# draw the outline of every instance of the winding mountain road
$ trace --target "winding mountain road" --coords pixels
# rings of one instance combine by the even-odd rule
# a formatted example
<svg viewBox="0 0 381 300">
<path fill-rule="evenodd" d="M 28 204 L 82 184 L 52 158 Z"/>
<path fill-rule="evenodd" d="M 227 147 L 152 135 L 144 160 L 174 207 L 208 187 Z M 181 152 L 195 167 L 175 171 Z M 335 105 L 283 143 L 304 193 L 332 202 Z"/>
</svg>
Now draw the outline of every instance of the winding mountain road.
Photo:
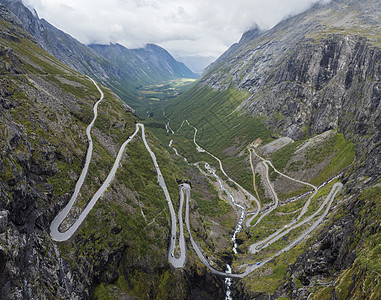
<svg viewBox="0 0 381 300">
<path fill-rule="evenodd" d="M 257 206 L 257 214 L 258 214 L 261 208 L 261 206 L 259 200 L 250 193 L 234 180 L 228 176 L 223 167 L 221 160 L 217 157 L 204 149 L 197 144 L 196 139 L 198 129 L 194 126 L 189 123 L 188 120 L 185 120 L 188 125 L 193 128 L 195 132 L 194 134 L 193 141 L 195 145 L 198 152 L 202 153 L 206 153 L 218 161 L 220 170 L 228 180 L 236 185 L 251 201 L 255 201 L 255 202 Z"/>
<path fill-rule="evenodd" d="M 258 264 L 254 264 L 248 265 L 243 273 L 239 274 L 223 273 L 225 277 L 236 278 L 242 278 L 259 268 L 277 256 L 293 248 L 311 233 L 324 219 L 328 215 L 330 207 L 338 192 L 342 189 L 343 185 L 340 183 L 335 183 L 330 192 L 316 212 L 298 224 L 298 222 L 307 211 L 311 200 L 318 193 L 318 188 L 312 184 L 292 178 L 287 175 L 282 173 L 276 169 L 270 161 L 263 158 L 256 153 L 254 148 L 251 148 L 254 154 L 261 159 L 266 168 L 266 179 L 274 196 L 275 201 L 274 206 L 257 220 L 255 226 L 261 221 L 263 217 L 275 209 L 279 205 L 279 200 L 269 178 L 269 171 L 268 164 L 274 169 L 274 171 L 288 179 L 311 187 L 314 191 L 305 204 L 301 212 L 296 219 L 264 240 L 250 246 L 249 251 L 253 254 L 277 241 L 293 230 L 308 223 L 313 222 L 304 232 L 288 245 L 270 257 Z M 193 141 L 198 152 L 207 153 L 218 161 L 221 172 L 232 182 L 242 190 L 251 200 L 255 200 L 258 208 L 257 211 L 247 224 L 249 224 L 259 214 L 260 206 L 259 201 L 236 182 L 227 175 L 223 168 L 221 160 L 211 153 L 207 151 L 196 143 L 197 128 L 189 123 L 188 120 L 184 120 L 188 125 L 193 128 L 195 132 L 193 137 Z M 220 273 L 214 273 L 209 263 L 205 262 L 205 257 L 202 261 L 214 274 L 221 275 Z M 319 218 L 318 215 L 326 205 L 327 206 L 323 214 Z M 317 216 L 317 220 L 313 221 Z M 256 248 L 260 246 L 259 250 Z"/>
<path fill-rule="evenodd" d="M 250 149 L 257 157 L 261 159 L 266 169 L 266 179 L 273 195 L 274 195 L 275 199 L 275 204 L 272 208 L 261 215 L 261 216 L 253 226 L 259 224 L 262 219 L 276 209 L 279 203 L 279 200 L 277 195 L 271 184 L 269 176 L 269 171 L 268 164 L 272 167 L 276 173 L 290 180 L 313 188 L 315 190 L 308 199 L 303 207 L 301 212 L 296 219 L 291 222 L 284 227 L 278 230 L 274 233 L 265 239 L 254 244 L 249 247 L 249 252 L 253 254 L 257 252 L 261 249 L 266 247 L 278 240 L 293 229 L 299 227 L 308 222 L 303 221 L 303 222 L 299 224 L 294 226 L 302 217 L 307 211 L 311 200 L 318 192 L 318 188 L 315 186 L 309 183 L 289 177 L 289 176 L 277 170 L 270 161 L 263 158 L 255 152 L 255 150 L 252 146 Z M 248 228 L 252 220 L 251 218 L 247 224 Z M 259 245 L 261 247 L 258 249 Z"/>
<path fill-rule="evenodd" d="M 181 184 L 180 187 L 180 199 L 182 203 L 184 200 L 184 192 L 186 195 L 186 202 L 185 221 L 186 225 L 189 235 L 192 246 L 201 261 L 213 274 L 224 277 L 235 278 L 243 278 L 244 274 L 231 274 L 214 269 L 209 263 L 207 259 L 205 258 L 197 244 L 194 240 L 192 236 L 189 219 L 189 208 L 190 192 L 190 188 L 189 184 Z"/>
<path fill-rule="evenodd" d="M 264 261 L 259 265 L 254 264 L 247 266 L 246 270 L 240 274 L 232 274 L 229 269 L 227 273 L 213 268 L 203 254 L 192 236 L 189 217 L 190 185 L 184 183 L 179 185 L 180 202 L 178 214 L 177 218 L 165 181 L 158 164 L 155 154 L 151 149 L 146 139 L 145 128 L 143 124 L 137 122 L 135 132 L 122 144 L 110 172 L 104 182 L 83 210 L 75 222 L 64 232 L 59 231 L 59 227 L 71 210 L 76 200 L 87 175 L 93 152 L 93 142 L 91 136 L 91 130 L 96 120 L 98 107 L 105 96 L 95 81 L 90 78 L 100 93 L 100 98 L 93 107 L 94 117 L 86 130 L 86 134 L 88 139 L 88 146 L 84 168 L 83 168 L 75 187 L 74 192 L 69 202 L 54 219 L 50 226 L 50 233 L 53 240 L 61 242 L 70 239 L 78 229 L 99 199 L 107 189 L 112 181 L 116 173 L 126 147 L 134 138 L 141 129 L 142 133 L 142 139 L 146 148 L 150 155 L 154 165 L 157 175 L 158 182 L 163 191 L 168 204 L 171 216 L 171 233 L 168 254 L 168 261 L 176 268 L 184 268 L 186 261 L 186 253 L 183 223 L 185 222 L 189 235 L 192 246 L 201 261 L 213 274 L 228 278 L 242 278 L 280 254 L 289 250 L 299 243 L 313 230 L 321 223 L 328 214 L 333 201 L 338 192 L 342 189 L 343 185 L 340 183 L 335 183 L 331 191 L 317 211 L 307 218 L 302 221 L 297 223 L 307 211 L 311 199 L 316 195 L 318 188 L 310 184 L 292 178 L 276 170 L 270 161 L 264 159 L 255 153 L 255 149 L 251 149 L 263 162 L 266 167 L 266 179 L 268 182 L 275 199 L 274 207 L 259 218 L 255 225 L 259 223 L 262 218 L 278 206 L 279 200 L 270 182 L 268 174 L 268 164 L 279 174 L 289 179 L 312 187 L 315 191 L 307 201 L 297 219 L 290 223 L 287 228 L 283 228 L 259 243 L 250 246 L 250 252 L 255 253 L 259 251 L 257 247 L 261 249 L 267 247 L 287 234 L 292 230 L 308 223 L 313 222 L 302 234 L 288 245 Z M 250 200 L 255 201 L 257 208 L 254 218 L 258 215 L 261 208 L 260 203 L 257 199 L 236 182 L 227 175 L 223 168 L 221 160 L 211 153 L 205 150 L 196 143 L 197 128 L 191 125 L 186 119 L 185 122 L 195 130 L 193 140 L 198 152 L 205 152 L 218 161 L 220 170 L 230 182 L 234 183 Z M 222 189 L 224 189 L 232 199 L 232 203 L 242 210 L 241 216 L 234 234 L 232 240 L 235 241 L 236 234 L 242 229 L 242 225 L 245 215 L 245 211 L 244 207 L 235 202 L 233 195 L 225 189 L 222 182 L 214 171 L 214 175 L 220 183 Z M 179 253 L 178 258 L 175 250 L 177 243 L 177 224 L 179 224 Z M 183 222 L 183 215 L 184 199 L 186 195 L 185 212 L 185 219 Z M 169 121 L 166 127 L 168 133 L 175 133 L 169 128 Z M 206 169 L 213 173 L 212 169 L 206 165 Z M 319 216 L 317 215 L 326 207 L 324 212 Z M 312 220 L 318 216 L 317 220 Z M 176 154 L 180 156 L 177 151 L 176 149 Z"/>
<path fill-rule="evenodd" d="M 61 242 L 65 241 L 71 238 L 78 229 L 99 199 L 109 186 L 115 175 L 127 144 L 131 142 L 141 128 L 143 142 L 153 161 L 157 174 L 158 182 L 164 192 L 169 208 L 171 215 L 171 237 L 168 255 L 169 262 L 176 268 L 182 268 L 185 264 L 185 259 L 186 255 L 185 248 L 185 240 L 182 227 L 182 215 L 180 212 L 182 209 L 182 204 L 180 204 L 179 216 L 180 232 L 180 239 L 179 243 L 180 253 L 180 257 L 176 258 L 173 254 L 176 243 L 176 238 L 177 224 L 176 215 L 173 206 L 166 184 L 159 167 L 154 153 L 150 148 L 146 138 L 144 125 L 140 123 L 136 123 L 136 130 L 121 146 L 111 170 L 103 184 L 97 191 L 88 204 L 84 209 L 78 218 L 65 232 L 60 232 L 59 227 L 69 213 L 77 197 L 86 177 L 91 160 L 93 151 L 93 144 L 91 136 L 91 131 L 97 117 L 98 104 L 103 100 L 104 96 L 102 91 L 93 79 L 89 78 L 97 88 L 101 95 L 100 99 L 95 104 L 93 108 L 94 116 L 89 126 L 87 127 L 86 132 L 89 144 L 84 167 L 76 184 L 74 192 L 69 202 L 56 217 L 55 217 L 50 226 L 50 234 L 53 240 Z"/>
<path fill-rule="evenodd" d="M 257 221 L 254 225 L 255 226 L 259 223 L 260 223 L 262 219 L 273 211 L 277 208 L 279 203 L 279 199 L 270 181 L 269 176 L 269 170 L 268 166 L 266 162 L 263 162 L 263 164 L 266 170 L 266 179 L 270 188 L 271 192 L 273 195 L 275 202 L 274 200 L 274 205 L 272 205 L 270 209 L 269 209 L 265 212 L 261 214 Z M 253 221 L 258 214 L 254 214 L 246 223 L 246 226 L 249 227 L 251 226 L 251 222 Z M 255 174 L 252 175 L 255 176 Z"/>
<path fill-rule="evenodd" d="M 84 167 L 76 184 L 74 192 L 69 202 L 59 214 L 55 217 L 50 226 L 50 233 L 53 240 L 58 241 L 65 241 L 71 238 L 85 219 L 96 203 L 109 186 L 114 177 L 126 146 L 135 136 L 138 132 L 141 124 L 137 124 L 135 132 L 122 144 L 116 158 L 112 168 L 105 181 L 104 182 L 94 195 L 88 204 L 74 223 L 64 232 L 59 231 L 59 227 L 69 213 L 77 197 L 86 177 L 91 160 L 93 151 L 93 144 L 91 136 L 91 130 L 96 120 L 98 107 L 99 103 L 103 100 L 104 96 L 102 91 L 93 79 L 89 78 L 97 88 L 101 95 L 100 99 L 95 104 L 93 108 L 94 118 L 86 130 L 89 145 L 88 148 Z"/>
<path fill-rule="evenodd" d="M 86 177 L 91 160 L 93 151 L 93 144 L 91 136 L 91 130 L 94 124 L 97 117 L 97 112 L 98 106 L 103 99 L 104 95 L 102 91 L 93 79 L 89 78 L 94 84 L 97 88 L 101 95 L 100 99 L 94 104 L 93 111 L 94 115 L 93 119 L 89 125 L 86 130 L 86 134 L 88 139 L 88 148 L 86 156 L 85 164 L 80 176 L 76 184 L 74 192 L 69 202 L 65 207 L 55 218 L 51 224 L 50 229 L 51 236 L 53 240 L 58 241 L 65 241 L 69 239 L 74 233 L 87 215 L 87 214 L 82 213 L 75 223 L 65 232 L 60 232 L 58 228 L 63 221 L 67 216 L 73 205 L 78 196 L 80 190 L 83 184 Z M 90 201 L 89 205 L 92 203 Z M 94 202 L 92 206 L 95 204 Z"/>
</svg>

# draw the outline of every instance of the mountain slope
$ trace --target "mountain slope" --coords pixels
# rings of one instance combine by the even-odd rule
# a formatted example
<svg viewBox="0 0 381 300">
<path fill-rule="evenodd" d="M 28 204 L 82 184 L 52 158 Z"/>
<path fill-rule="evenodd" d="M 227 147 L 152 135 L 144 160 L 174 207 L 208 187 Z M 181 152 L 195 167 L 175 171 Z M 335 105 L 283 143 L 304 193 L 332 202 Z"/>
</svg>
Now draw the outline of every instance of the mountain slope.
<svg viewBox="0 0 381 300">
<path fill-rule="evenodd" d="M 126 71 L 127 75 L 130 80 L 139 84 L 150 84 L 167 81 L 172 79 L 181 78 L 196 78 L 197 76 L 193 73 L 182 63 L 178 62 L 164 49 L 153 44 L 149 44 L 141 49 L 128 49 L 119 44 L 103 45 L 93 44 L 88 46 L 113 63 L 121 69 Z"/>
<path fill-rule="evenodd" d="M 69 66 L 84 74 L 88 75 L 98 80 L 107 86 L 112 87 L 123 100 L 131 105 L 135 104 L 138 94 L 133 83 L 119 75 L 119 69 L 114 67 L 111 63 L 87 46 L 81 43 L 69 35 L 58 29 L 53 26 L 45 20 L 39 18 L 36 12 L 32 13 L 28 8 L 24 6 L 21 0 L 1 0 L 0 3 L 6 7 L 15 14 L 20 21 L 24 29 L 31 34 L 36 41 L 48 52 Z"/>
<path fill-rule="evenodd" d="M 380 121 L 379 105 L 380 93 L 380 50 L 379 37 L 381 33 L 378 24 L 381 7 L 379 2 L 367 1 L 334 1 L 329 5 L 322 7 L 318 5 L 307 12 L 282 22 L 272 29 L 251 39 L 244 39 L 211 65 L 208 73 L 204 75 L 198 85 L 177 101 L 170 104 L 167 110 L 175 117 L 182 110 L 188 117 L 203 118 L 200 114 L 191 115 L 194 107 L 200 107 L 207 117 L 210 112 L 205 102 L 192 98 L 192 94 L 203 89 L 213 91 L 217 95 L 231 89 L 246 93 L 245 99 L 237 101 L 223 101 L 214 109 L 216 115 L 223 107 L 227 116 L 230 113 L 260 117 L 273 134 L 299 139 L 321 133 L 331 129 L 339 129 L 345 136 L 357 141 L 358 150 L 362 153 L 374 153 L 378 146 Z M 368 162 L 368 169 L 377 164 Z M 231 110 L 226 110 L 224 106 L 229 106 Z M 379 175 L 378 171 L 374 169 L 375 175 Z"/>
<path fill-rule="evenodd" d="M 189 256 L 186 272 L 178 272 L 171 267 L 167 259 L 167 245 L 170 227 L 170 215 L 164 193 L 158 185 L 154 165 L 139 136 L 135 137 L 128 146 L 121 160 L 121 165 L 110 187 L 99 200 L 73 238 L 64 243 L 54 242 L 49 233 L 49 226 L 56 215 L 69 201 L 82 170 L 88 147 L 86 129 L 93 118 L 93 107 L 101 95 L 94 84 L 85 76 L 70 68 L 43 50 L 21 26 L 18 19 L 4 7 L 0 5 L 0 232 L 0 299 L 104 299 L 139 296 L 147 293 L 152 297 L 185 299 L 195 292 L 193 277 L 197 277 L 201 282 L 197 287 L 204 286 L 203 295 L 219 294 L 221 283 L 206 274 L 198 274 L 194 256 Z M 71 225 L 105 179 L 112 166 L 119 148 L 134 131 L 137 120 L 133 110 L 108 89 L 102 86 L 105 96 L 98 108 L 98 115 L 91 132 L 94 148 L 88 174 L 70 215 L 62 226 Z M 153 135 L 147 129 L 146 134 L 149 145 L 156 155 L 172 199 L 178 199 L 178 185 L 175 178 L 187 178 L 183 171 L 173 165 L 168 154 Z"/>
<path fill-rule="evenodd" d="M 381 34 L 380 28 L 381 4 L 377 1 L 338 0 L 326 5 L 316 5 L 307 12 L 283 21 L 269 31 L 260 32 L 255 29 L 245 34 L 239 43 L 234 45 L 208 68 L 198 84 L 192 89 L 168 104 L 165 109 L 173 128 L 179 128 L 185 118 L 197 126 L 199 144 L 223 160 L 229 174 L 249 188 L 252 182 L 250 166 L 245 151 L 259 137 L 265 144 L 276 138 L 289 137 L 297 141 L 272 156 L 264 156 L 274 161 L 278 160 L 286 174 L 292 174 L 300 179 L 311 176 L 311 165 L 316 177 L 308 179 L 317 182 L 324 174 L 321 168 L 324 160 L 330 160 L 335 151 L 345 153 L 336 163 L 352 156 L 344 144 L 353 142 L 356 152 L 355 159 L 347 164 L 343 174 L 332 164 L 330 172 L 339 175 L 346 188 L 342 198 L 343 203 L 338 205 L 320 234 L 314 235 L 297 249 L 298 257 L 284 255 L 275 261 L 273 268 L 285 268 L 277 274 L 271 267 L 239 282 L 240 298 L 264 298 L 271 293 L 274 297 L 285 296 L 295 298 L 307 297 L 313 290 L 319 289 L 320 297 L 335 298 L 377 297 L 373 290 L 379 290 L 379 256 L 374 249 L 380 229 L 376 222 L 380 205 L 377 193 L 380 181 L 381 125 Z M 325 143 L 321 149 L 313 149 L 301 159 L 298 146 L 310 143 L 321 135 L 332 131 L 336 132 L 338 142 L 340 133 L 348 142 L 333 147 Z M 244 250 L 248 241 L 264 233 L 247 229 L 241 234 Z M 360 289 L 362 284 L 367 284 L 368 280 L 376 280 L 372 288 Z M 275 184 L 287 190 L 288 186 L 274 176 Z M 350 277 L 353 283 L 346 294 L 342 292 Z M 329 288 L 325 289 L 315 283 L 325 279 Z M 368 210 L 370 204 L 375 206 L 374 213 Z M 265 126 L 267 133 L 260 130 L 260 126 Z M 366 233 L 366 237 L 361 237 L 361 229 Z M 287 272 L 284 264 L 289 265 Z M 372 268 L 367 266 L 376 263 Z"/>
<path fill-rule="evenodd" d="M 241 104 L 240 110 L 257 114 L 265 114 L 269 119 L 269 123 L 278 129 L 283 128 L 281 133 L 293 137 L 302 137 L 306 129 L 311 133 L 321 133 L 330 127 L 336 127 L 337 113 L 328 116 L 321 107 L 315 115 L 320 117 L 312 120 L 312 110 L 306 110 L 306 105 L 293 102 L 294 107 L 287 109 L 284 105 L 287 101 L 287 97 L 312 103 L 315 108 L 321 97 L 330 98 L 326 94 L 327 88 L 331 88 L 332 99 L 350 98 L 358 81 L 371 79 L 369 90 L 377 85 L 379 72 L 377 50 L 380 31 L 374 22 L 378 22 L 379 3 L 359 1 L 334 1 L 329 7 L 322 9 L 317 6 L 310 11 L 297 17 L 289 19 L 257 38 L 242 42 L 238 45 L 236 50 L 225 59 L 208 75 L 203 77 L 202 84 L 220 90 L 232 85 L 238 89 L 248 90 L 252 96 L 245 102 Z M 290 120 L 275 120 L 274 111 L 280 112 L 282 119 L 289 118 Z M 333 94 L 336 87 L 331 85 L 336 85 L 340 90 Z M 288 96 L 283 90 L 290 90 Z M 332 107 L 338 106 L 331 102 Z M 364 64 L 365 70 L 360 70 Z"/>
<path fill-rule="evenodd" d="M 24 6 L 21 0 L 1 0 L 0 3 L 6 7 L 15 14 L 20 21 L 24 29 L 31 34 L 38 43 L 48 52 L 64 63 L 82 73 L 97 79 L 115 92 L 127 103 L 135 108 L 143 104 L 138 100 L 140 93 L 135 89 L 143 84 L 161 83 L 166 80 L 185 77 L 190 78 L 195 78 L 195 75 L 184 65 L 174 60 L 170 54 L 160 47 L 153 45 L 147 46 L 145 50 L 140 49 L 132 50 L 128 50 L 120 46 L 116 47 L 108 46 L 98 46 L 97 49 L 110 49 L 110 52 L 103 52 L 103 56 L 52 25 L 44 19 L 40 19 L 35 11 L 32 13 L 28 8 Z"/>
</svg>

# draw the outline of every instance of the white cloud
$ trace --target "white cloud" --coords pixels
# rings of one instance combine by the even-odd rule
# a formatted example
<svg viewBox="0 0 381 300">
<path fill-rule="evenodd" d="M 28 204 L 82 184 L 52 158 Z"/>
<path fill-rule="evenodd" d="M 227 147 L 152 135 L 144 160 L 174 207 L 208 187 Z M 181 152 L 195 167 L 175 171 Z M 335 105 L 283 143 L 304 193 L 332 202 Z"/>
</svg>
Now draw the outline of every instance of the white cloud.
<svg viewBox="0 0 381 300">
<path fill-rule="evenodd" d="M 329 0 L 207 0 L 87 0 L 22 0 L 28 5 L 36 9 L 40 17 L 44 18 L 58 28 L 68 33 L 84 43 L 119 43 L 129 48 L 140 47 L 147 43 L 155 43 L 178 55 L 185 56 L 199 55 L 217 57 L 233 43 L 238 41 L 242 34 L 256 24 L 263 29 L 269 29 L 287 16 L 301 12 L 309 8 L 315 2 L 329 2 Z"/>
</svg>

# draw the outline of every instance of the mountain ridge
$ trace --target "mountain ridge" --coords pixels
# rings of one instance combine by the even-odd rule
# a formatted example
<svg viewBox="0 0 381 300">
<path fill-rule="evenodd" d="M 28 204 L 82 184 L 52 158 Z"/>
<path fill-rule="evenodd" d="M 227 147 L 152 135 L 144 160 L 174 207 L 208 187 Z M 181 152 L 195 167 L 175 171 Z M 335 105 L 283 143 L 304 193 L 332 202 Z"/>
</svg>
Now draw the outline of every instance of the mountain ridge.
<svg viewBox="0 0 381 300">
<path fill-rule="evenodd" d="M 41 46 L 45 50 L 69 66 L 84 74 L 88 75 L 100 81 L 115 92 L 127 103 L 135 108 L 142 105 L 138 99 L 140 94 L 137 88 L 143 84 L 148 84 L 161 83 L 165 80 L 184 77 L 194 78 L 198 77 L 184 65 L 178 62 L 167 52 L 162 51 L 160 47 L 151 48 L 152 51 L 157 50 L 156 55 L 152 55 L 153 61 L 150 61 L 150 56 L 145 56 L 146 59 L 140 60 L 139 64 L 128 63 L 129 70 L 119 66 L 118 62 L 110 61 L 86 45 L 81 43 L 73 37 L 52 25 L 44 19 L 40 19 L 35 11 L 33 12 L 23 4 L 21 0 L 1 0 L 0 3 L 9 9 L 19 20 L 25 30 L 30 33 Z M 154 66 L 157 65 L 157 59 L 161 55 L 160 60 L 166 61 L 167 69 L 171 72 L 165 72 Z M 137 55 L 138 51 L 130 50 L 130 59 L 135 61 L 140 59 Z M 141 83 L 131 74 L 138 74 L 144 81 Z"/>
<path fill-rule="evenodd" d="M 119 44 L 99 45 L 101 44 L 90 44 L 89 47 L 99 54 L 107 59 L 119 68 L 128 70 L 128 76 L 131 81 L 140 81 L 139 84 L 150 84 L 162 82 L 178 78 L 197 78 L 198 76 L 192 72 L 182 63 L 177 61 L 163 48 L 154 44 L 147 44 L 145 47 L 137 49 L 128 49 Z"/>
</svg>

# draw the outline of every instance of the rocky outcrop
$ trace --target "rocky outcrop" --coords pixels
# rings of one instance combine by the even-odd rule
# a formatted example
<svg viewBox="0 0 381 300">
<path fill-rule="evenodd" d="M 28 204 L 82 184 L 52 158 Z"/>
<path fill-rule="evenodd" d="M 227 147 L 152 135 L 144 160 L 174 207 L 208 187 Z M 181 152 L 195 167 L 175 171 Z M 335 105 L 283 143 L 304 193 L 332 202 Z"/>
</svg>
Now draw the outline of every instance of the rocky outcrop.
<svg viewBox="0 0 381 300">
<path fill-rule="evenodd" d="M 316 281 L 322 281 L 326 278 L 333 278 L 342 271 L 352 266 L 356 256 L 356 252 L 351 249 L 350 241 L 354 238 L 353 228 L 355 220 L 358 218 L 358 203 L 350 203 L 351 207 L 347 207 L 347 213 L 344 218 L 335 222 L 335 224 L 327 228 L 316 238 L 315 243 L 311 244 L 309 248 L 305 253 L 298 257 L 296 262 L 293 265 L 289 266 L 287 271 L 290 276 L 288 283 L 283 287 L 290 295 L 293 299 L 302 299 L 307 298 L 310 293 L 311 289 Z M 293 279 L 298 279 L 304 288 L 299 288 L 293 283 Z M 333 284 L 331 282 L 326 285 Z"/>
<path fill-rule="evenodd" d="M 0 239 L 1 243 L 0 252 L 0 299 L 34 299 L 38 298 L 43 299 L 59 298 L 64 299 L 78 299 L 83 298 L 85 287 L 72 281 L 72 271 L 67 262 L 62 259 L 59 249 L 56 244 L 51 241 L 48 231 L 50 222 L 62 204 L 68 200 L 68 195 L 55 195 L 53 184 L 49 182 L 49 178 L 60 172 L 58 164 L 65 162 L 70 164 L 71 156 L 63 153 L 63 149 L 69 150 L 67 146 L 62 147 L 52 135 L 50 127 L 51 121 L 40 116 L 35 107 L 43 104 L 43 97 L 30 103 L 28 97 L 36 92 L 32 86 L 27 84 L 25 65 L 11 48 L 1 48 L 0 64 L 2 76 L 0 83 L 0 119 L 1 127 L 0 134 L 1 138 L 0 147 Z"/>
<path fill-rule="evenodd" d="M 256 30 L 245 33 L 240 42 L 227 51 L 209 70 L 202 78 L 201 85 L 211 87 L 216 90 L 225 90 L 232 86 L 250 94 L 241 104 L 237 110 L 260 118 L 278 135 L 298 139 L 319 134 L 328 130 L 337 129 L 354 142 L 360 155 L 371 154 L 366 156 L 368 172 L 362 170 L 362 175 L 372 174 L 375 179 L 381 173 L 374 168 L 375 153 L 379 152 L 381 95 L 381 49 L 378 42 L 379 26 L 378 13 L 381 9 L 380 2 L 352 0 L 354 1 L 335 1 L 325 6 L 317 5 L 307 12 L 282 22 L 267 32 L 260 33 Z"/>
<path fill-rule="evenodd" d="M 296 262 L 287 268 L 287 283 L 279 289 L 277 293 L 284 293 L 293 299 L 307 299 L 310 295 L 315 282 L 320 283 L 320 289 L 326 288 L 326 295 L 333 299 L 343 298 L 350 299 L 372 299 L 377 293 L 379 283 L 377 271 L 379 264 L 377 260 L 377 254 L 373 251 L 377 243 L 368 242 L 379 236 L 381 229 L 378 218 L 380 191 L 379 187 L 369 187 L 364 191 L 360 191 L 351 196 L 352 200 L 345 203 L 339 217 L 335 216 L 333 222 L 328 223 L 322 231 L 314 240 L 306 252 L 297 258 Z M 373 288 L 364 288 L 364 284 L 367 280 L 372 282 Z M 295 284 L 298 280 L 301 284 Z M 368 252 L 373 254 L 368 256 Z"/>
<path fill-rule="evenodd" d="M 25 72 L 22 67 L 21 62 L 15 55 L 13 50 L 11 48 L 7 48 L 3 47 L 0 46 L 0 52 L 1 62 L 0 69 L 5 71 L 6 73 L 15 74 L 24 74 Z"/>
</svg>

